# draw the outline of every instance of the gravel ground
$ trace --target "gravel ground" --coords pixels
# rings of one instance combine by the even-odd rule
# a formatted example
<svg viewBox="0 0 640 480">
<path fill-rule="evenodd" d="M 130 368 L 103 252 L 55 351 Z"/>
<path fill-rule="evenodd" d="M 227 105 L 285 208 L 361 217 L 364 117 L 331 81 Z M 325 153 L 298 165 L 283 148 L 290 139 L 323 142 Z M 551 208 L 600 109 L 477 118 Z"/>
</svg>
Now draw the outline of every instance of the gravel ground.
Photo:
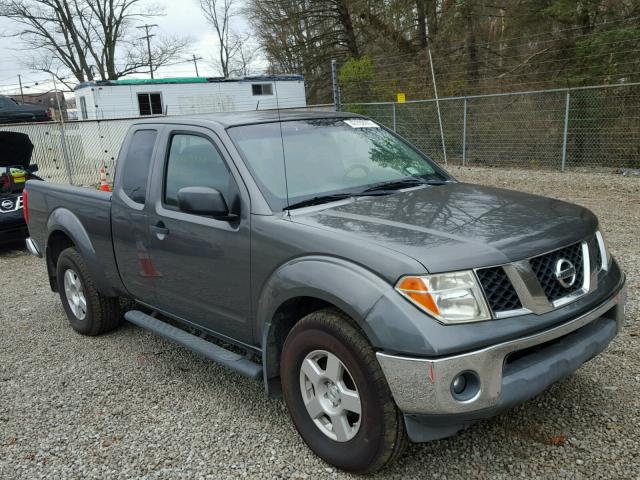
<svg viewBox="0 0 640 480">
<path fill-rule="evenodd" d="M 297 436 L 281 401 L 265 398 L 261 386 L 131 325 L 97 338 L 85 338 L 70 330 L 58 299 L 48 288 L 44 263 L 19 250 L 0 250 L 0 453 L 0 478 L 99 478 L 110 477 L 159 478 L 348 478 L 315 457 Z M 451 439 L 411 446 L 400 460 L 377 475 L 381 478 L 564 478 L 640 478 L 640 348 L 637 343 L 640 336 L 640 179 L 615 175 L 454 168 L 452 173 L 462 180 L 506 187 L 548 195 L 581 204 L 597 212 L 613 252 L 629 276 L 628 324 L 608 350 L 572 376 L 526 404 L 496 418 L 475 425 Z"/>
</svg>

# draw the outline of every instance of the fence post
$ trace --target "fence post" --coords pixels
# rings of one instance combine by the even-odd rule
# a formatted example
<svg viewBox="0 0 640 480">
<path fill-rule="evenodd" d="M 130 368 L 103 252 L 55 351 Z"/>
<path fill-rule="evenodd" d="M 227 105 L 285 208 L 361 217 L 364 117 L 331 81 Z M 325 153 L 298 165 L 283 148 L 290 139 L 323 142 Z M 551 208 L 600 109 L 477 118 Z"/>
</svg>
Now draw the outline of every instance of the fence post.
<svg viewBox="0 0 640 480">
<path fill-rule="evenodd" d="M 565 116 L 564 120 L 563 143 L 562 157 L 561 166 L 561 171 L 565 171 L 567 151 L 568 130 L 570 107 L 570 91 L 568 88 L 566 94 Z"/>
<path fill-rule="evenodd" d="M 466 96 L 464 97 L 463 112 L 463 128 L 462 151 L 462 165 L 465 166 L 466 160 L 466 141 L 467 119 L 467 107 L 468 101 Z"/>
<path fill-rule="evenodd" d="M 331 64 L 332 80 L 333 92 L 334 104 L 336 111 L 341 111 L 341 99 L 339 83 L 338 82 L 337 63 L 335 59 L 331 59 Z"/>
<path fill-rule="evenodd" d="M 64 123 L 61 118 L 60 126 L 60 130 L 59 128 L 60 134 L 61 144 L 68 178 L 71 185 L 74 185 L 72 171 L 70 161 L 70 157 L 66 141 L 66 132 L 65 128 Z"/>
<path fill-rule="evenodd" d="M 397 132 L 397 119 L 396 104 L 394 101 L 392 104 L 392 111 L 393 131 L 396 132 Z"/>
<path fill-rule="evenodd" d="M 61 106 L 57 89 L 56 80 L 54 75 L 52 74 L 53 83 L 55 96 L 59 114 L 60 118 L 60 132 L 61 144 L 69 182 L 72 186 L 74 184 L 73 181 L 72 171 L 70 161 L 70 157 L 67 146 L 63 112 Z"/>
</svg>

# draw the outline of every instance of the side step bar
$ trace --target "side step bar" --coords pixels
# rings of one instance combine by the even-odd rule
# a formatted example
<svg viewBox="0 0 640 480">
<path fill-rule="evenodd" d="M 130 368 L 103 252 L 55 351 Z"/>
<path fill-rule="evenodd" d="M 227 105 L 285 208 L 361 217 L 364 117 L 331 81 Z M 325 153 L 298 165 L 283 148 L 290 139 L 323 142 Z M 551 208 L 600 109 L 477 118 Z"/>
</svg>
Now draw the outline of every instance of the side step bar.
<svg viewBox="0 0 640 480">
<path fill-rule="evenodd" d="M 221 364 L 251 379 L 258 379 L 262 378 L 262 366 L 251 361 L 241 355 L 223 348 L 219 346 L 155 318 L 140 311 L 132 310 L 125 313 L 124 317 L 128 321 L 138 326 L 148 330 L 184 347 L 198 353 L 211 360 Z"/>
</svg>

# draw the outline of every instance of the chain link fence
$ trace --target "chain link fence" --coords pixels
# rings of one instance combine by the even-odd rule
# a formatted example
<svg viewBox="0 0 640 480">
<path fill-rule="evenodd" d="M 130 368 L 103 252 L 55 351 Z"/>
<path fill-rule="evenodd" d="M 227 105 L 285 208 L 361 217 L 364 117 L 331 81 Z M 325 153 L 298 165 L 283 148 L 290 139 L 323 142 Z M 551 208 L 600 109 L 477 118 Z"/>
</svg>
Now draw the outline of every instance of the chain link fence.
<svg viewBox="0 0 640 480">
<path fill-rule="evenodd" d="M 444 149 L 442 143 L 436 101 L 432 99 L 403 102 L 345 103 L 342 110 L 370 116 L 406 138 L 441 164 L 446 164 L 566 169 L 579 167 L 628 168 L 640 168 L 640 84 L 591 87 L 447 98 L 439 99 L 444 137 Z"/>
<path fill-rule="evenodd" d="M 62 123 L 43 123 L 0 125 L 0 130 L 18 132 L 27 134 L 34 145 L 32 163 L 39 164 L 38 176 L 50 182 L 85 186 L 99 184 L 99 169 L 105 167 L 108 180 L 112 181 L 120 148 L 130 126 L 141 118 L 67 122 Z M 306 107 L 306 109 L 335 111 L 334 105 L 319 105 Z M 191 118 L 199 115 L 186 115 Z"/>
<path fill-rule="evenodd" d="M 640 84 L 623 85 L 470 96 L 439 99 L 445 148 L 442 144 L 436 101 L 432 99 L 403 102 L 347 103 L 341 106 L 342 110 L 369 116 L 402 135 L 441 164 L 565 169 L 580 168 L 640 168 Z M 110 179 L 113 175 L 119 151 L 129 126 L 140 118 L 36 124 L 19 124 L 0 126 L 0 130 L 28 133 L 34 145 L 33 163 L 39 164 L 39 175 L 47 181 L 80 185 L 94 185 L 98 183 L 99 169 L 104 166 Z M 310 110 L 334 110 L 334 105 L 308 106 Z"/>
<path fill-rule="evenodd" d="M 64 124 L 56 123 L 23 124 L 0 126 L 0 130 L 18 132 L 27 134 L 34 145 L 32 162 L 39 165 L 38 175 L 49 182 L 79 185 L 90 185 L 97 184 L 99 180 L 99 169 L 105 166 L 108 176 L 113 174 L 118 153 L 128 129 L 135 119 L 122 120 L 70 122 Z"/>
</svg>

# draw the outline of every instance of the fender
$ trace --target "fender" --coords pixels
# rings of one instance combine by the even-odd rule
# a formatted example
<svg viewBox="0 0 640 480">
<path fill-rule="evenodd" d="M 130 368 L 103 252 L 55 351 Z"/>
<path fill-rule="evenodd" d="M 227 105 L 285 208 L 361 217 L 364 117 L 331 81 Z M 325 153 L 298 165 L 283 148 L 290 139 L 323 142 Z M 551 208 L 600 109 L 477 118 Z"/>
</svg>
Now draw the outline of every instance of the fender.
<svg viewBox="0 0 640 480">
<path fill-rule="evenodd" d="M 73 242 L 84 259 L 98 290 L 103 294 L 112 297 L 117 296 L 117 294 L 109 283 L 105 274 L 105 266 L 100 260 L 92 242 L 89 236 L 81 222 L 76 215 L 66 208 L 58 208 L 52 212 L 47 221 L 47 250 L 48 248 L 49 239 L 54 232 L 61 231 L 67 235 Z M 47 260 L 48 268 L 52 267 Z"/>
<path fill-rule="evenodd" d="M 321 256 L 309 256 L 293 259 L 279 267 L 270 277 L 262 290 L 257 306 L 254 330 L 256 338 L 261 338 L 263 369 L 265 377 L 265 384 L 268 390 L 268 379 L 278 375 L 274 366 L 278 365 L 279 351 L 274 346 L 274 331 L 277 326 L 273 320 L 278 308 L 287 301 L 299 297 L 313 297 L 327 302 L 341 309 L 358 324 L 374 347 L 380 347 L 380 340 L 366 321 L 367 315 L 380 298 L 392 290 L 392 286 L 374 273 L 359 265 L 337 257 Z"/>
</svg>

